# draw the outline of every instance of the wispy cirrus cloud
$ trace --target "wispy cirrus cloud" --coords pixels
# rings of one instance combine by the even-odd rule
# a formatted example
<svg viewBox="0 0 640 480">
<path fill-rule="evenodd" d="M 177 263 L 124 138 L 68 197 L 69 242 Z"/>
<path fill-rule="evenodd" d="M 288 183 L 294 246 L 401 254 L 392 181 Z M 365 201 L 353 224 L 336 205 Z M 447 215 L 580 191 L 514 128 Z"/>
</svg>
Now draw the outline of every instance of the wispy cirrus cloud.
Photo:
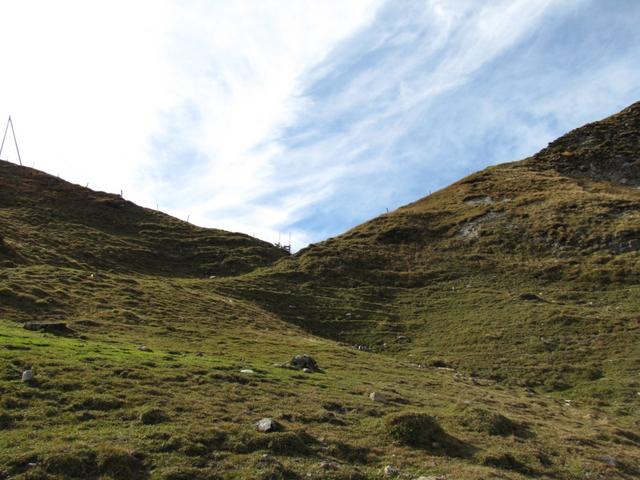
<svg viewBox="0 0 640 480">
<path fill-rule="evenodd" d="M 36 166 L 69 179 L 114 192 L 124 187 L 126 196 L 147 206 L 155 206 L 202 225 L 241 231 L 275 242 L 278 232 L 292 232 L 295 247 L 333 235 L 379 213 L 417 199 L 476 169 L 529 155 L 565 131 L 618 110 L 640 97 L 640 32 L 634 22 L 640 15 L 640 4 L 631 0 L 537 0 L 311 1 L 209 2 L 202 0 L 142 0 L 134 5 L 120 0 L 97 6 L 74 0 L 1 4 L 0 13 L 10 27 L 0 30 L 0 43 L 17 47 L 5 50 L 5 74 L 0 79 L 0 108 L 14 112 L 26 159 L 36 159 Z"/>
<path fill-rule="evenodd" d="M 282 186 L 276 195 L 260 200 L 268 204 L 287 194 L 291 184 L 314 194 L 289 213 L 290 228 L 310 234 L 315 240 L 337 233 L 368 218 L 421 197 L 473 171 L 495 163 L 524 158 L 567 130 L 610 113 L 636 100 L 640 91 L 640 37 L 632 22 L 640 10 L 637 3 L 618 1 L 613 9 L 592 1 L 429 2 L 387 3 L 369 27 L 351 38 L 308 74 L 305 92 L 311 107 L 305 116 L 282 134 L 279 140 L 284 152 L 277 161 L 289 175 L 273 177 L 273 184 Z M 314 196 L 319 189 L 324 195 L 320 201 Z"/>
</svg>

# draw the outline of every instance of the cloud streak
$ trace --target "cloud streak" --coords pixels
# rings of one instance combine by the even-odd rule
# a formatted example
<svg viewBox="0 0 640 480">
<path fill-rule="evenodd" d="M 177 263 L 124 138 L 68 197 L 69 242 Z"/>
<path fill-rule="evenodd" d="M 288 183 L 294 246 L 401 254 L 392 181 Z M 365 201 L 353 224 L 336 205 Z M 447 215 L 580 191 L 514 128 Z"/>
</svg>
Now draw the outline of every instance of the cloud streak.
<svg viewBox="0 0 640 480">
<path fill-rule="evenodd" d="M 120 0 L 98 5 L 72 0 L 4 3 L 0 11 L 8 26 L 0 31 L 6 74 L 0 78 L 0 112 L 13 113 L 27 163 L 76 182 L 111 191 L 125 190 L 125 196 L 146 206 L 155 206 L 199 224 L 245 232 L 275 242 L 279 233 L 293 232 L 294 248 L 333 235 L 375 215 L 421 197 L 476 169 L 530 155 L 566 130 L 616 111 L 640 95 L 640 33 L 632 21 L 640 16 L 640 4 L 631 0 L 613 0 L 606 5 L 595 0 L 538 0 L 310 1 L 210 2 L 202 0 L 142 0 L 134 5 Z"/>
</svg>

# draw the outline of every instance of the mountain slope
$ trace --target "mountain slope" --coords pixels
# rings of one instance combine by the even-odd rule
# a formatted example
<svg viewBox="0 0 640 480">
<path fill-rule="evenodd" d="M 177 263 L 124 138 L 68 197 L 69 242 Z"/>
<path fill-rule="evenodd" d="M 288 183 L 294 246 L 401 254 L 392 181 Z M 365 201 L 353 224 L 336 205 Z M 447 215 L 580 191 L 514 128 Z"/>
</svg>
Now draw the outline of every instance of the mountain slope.
<svg viewBox="0 0 640 480">
<path fill-rule="evenodd" d="M 607 177 L 589 176 L 562 169 L 554 157 L 568 158 L 563 147 L 525 161 L 494 167 L 469 177 L 437 193 L 292 256 L 248 236 L 193 226 L 110 195 L 78 187 L 34 170 L 0 162 L 0 479 L 230 480 L 321 479 L 378 479 L 396 473 L 402 478 L 488 479 L 633 479 L 640 473 L 640 416 L 638 412 L 638 251 L 633 239 L 638 227 L 638 191 Z M 289 368 L 288 361 L 299 352 L 314 356 L 321 371 L 306 372 Z M 64 322 L 63 335 L 23 328 L 32 322 Z M 254 423 L 266 416 L 279 422 L 279 432 L 259 433 Z M 22 382 L 22 374 L 29 368 L 35 378 Z M 612 136 L 619 128 L 613 116 Z"/>
<path fill-rule="evenodd" d="M 237 274 L 267 265 L 286 255 L 283 250 L 247 235 L 197 227 L 156 211 L 139 207 L 117 195 L 93 191 L 64 181 L 39 171 L 0 161 L 0 259 L 7 267 L 16 264 L 40 264 L 96 270 L 104 269 L 174 276 L 202 276 Z"/>
<path fill-rule="evenodd" d="M 530 159 L 485 169 L 425 198 L 359 226 L 342 235 L 310 247 L 268 269 L 217 282 L 225 293 L 254 300 L 277 315 L 323 336 L 395 354 L 419 363 L 451 364 L 476 374 L 528 386 L 536 386 L 634 412 L 639 405 L 637 372 L 640 367 L 640 253 L 640 191 L 634 185 L 640 175 L 640 104 L 635 104 L 619 114 L 570 132 Z"/>
</svg>

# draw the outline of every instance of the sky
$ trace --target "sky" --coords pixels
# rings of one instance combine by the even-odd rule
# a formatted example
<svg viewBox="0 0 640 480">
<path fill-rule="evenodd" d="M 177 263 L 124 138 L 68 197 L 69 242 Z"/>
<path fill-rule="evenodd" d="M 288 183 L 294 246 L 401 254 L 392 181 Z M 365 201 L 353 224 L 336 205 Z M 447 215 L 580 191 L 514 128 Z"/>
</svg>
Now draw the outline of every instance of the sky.
<svg viewBox="0 0 640 480">
<path fill-rule="evenodd" d="M 294 250 L 341 233 L 366 220 L 420 198 L 484 167 L 530 156 L 567 131 L 618 111 L 640 99 L 640 1 L 630 0 L 138 0 L 0 0 L 0 127 L 12 115 L 23 163 L 76 183 L 123 195 L 127 199 L 200 225 L 247 233 L 271 242 L 287 242 L 291 233 Z M 17 162 L 16 150 L 8 142 L 1 158 Z"/>
</svg>

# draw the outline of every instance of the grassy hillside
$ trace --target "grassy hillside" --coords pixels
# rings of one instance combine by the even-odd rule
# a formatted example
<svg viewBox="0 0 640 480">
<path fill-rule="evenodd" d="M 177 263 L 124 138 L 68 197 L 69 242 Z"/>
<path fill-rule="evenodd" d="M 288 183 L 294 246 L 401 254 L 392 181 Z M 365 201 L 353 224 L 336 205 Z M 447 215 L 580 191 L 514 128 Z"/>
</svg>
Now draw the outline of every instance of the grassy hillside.
<svg viewBox="0 0 640 480">
<path fill-rule="evenodd" d="M 0 471 L 3 478 L 30 479 L 76 478 L 151 479 L 380 479 L 387 464 L 400 471 L 405 479 L 429 474 L 441 478 L 479 479 L 492 478 L 633 478 L 637 473 L 640 445 L 633 417 L 617 417 L 582 402 L 556 399 L 519 388 L 505 389 L 495 382 L 353 349 L 307 334 L 246 303 L 205 293 L 200 280 L 173 280 L 171 284 L 118 275 L 118 281 L 130 280 L 157 299 L 174 299 L 171 311 L 151 312 L 139 322 L 108 317 L 69 322 L 76 335 L 65 337 L 32 332 L 4 319 L 0 324 Z M 322 371 L 306 374 L 279 366 L 301 351 L 313 355 Z M 253 423 L 268 416 L 282 424 L 281 432 L 257 433 Z M 23 369 L 32 365 L 35 380 L 28 384 L 19 381 Z M 372 391 L 384 393 L 390 403 L 375 403 L 367 397 Z"/>
<path fill-rule="evenodd" d="M 47 265 L 99 271 L 103 269 L 168 276 L 184 276 L 199 277 L 242 273 L 269 264 L 286 255 L 284 251 L 272 245 L 243 234 L 197 227 L 159 212 L 137 206 L 116 195 L 93 191 L 64 181 L 40 171 L 0 161 L 0 261 L 5 268 L 17 265 Z"/>
<path fill-rule="evenodd" d="M 253 300 L 281 317 L 321 335 L 423 364 L 444 364 L 462 368 L 465 372 L 581 399 L 637 416 L 640 403 L 638 371 L 640 364 L 640 191 L 634 184 L 640 175 L 640 103 L 615 116 L 573 131 L 530 159 L 489 168 L 470 176 L 430 196 L 354 228 L 340 236 L 312 246 L 270 268 L 216 282 L 225 293 Z"/>
<path fill-rule="evenodd" d="M 631 168 L 622 178 L 615 173 L 639 154 L 638 105 L 620 115 L 575 131 L 528 160 L 487 169 L 415 203 L 382 216 L 292 256 L 248 236 L 197 227 L 110 195 L 85 189 L 31 169 L 0 162 L 0 479 L 375 479 L 382 478 L 431 479 L 631 479 L 640 476 L 640 378 L 638 243 L 640 194 Z M 287 362 L 299 352 L 314 356 L 321 371 L 305 372 L 289 368 Z M 55 334 L 25 329 L 31 321 L 64 322 L 69 331 Z M 277 432 L 258 433 L 254 423 L 267 416 L 280 425 Z M 22 382 L 23 372 L 31 368 L 34 380 Z"/>
</svg>

